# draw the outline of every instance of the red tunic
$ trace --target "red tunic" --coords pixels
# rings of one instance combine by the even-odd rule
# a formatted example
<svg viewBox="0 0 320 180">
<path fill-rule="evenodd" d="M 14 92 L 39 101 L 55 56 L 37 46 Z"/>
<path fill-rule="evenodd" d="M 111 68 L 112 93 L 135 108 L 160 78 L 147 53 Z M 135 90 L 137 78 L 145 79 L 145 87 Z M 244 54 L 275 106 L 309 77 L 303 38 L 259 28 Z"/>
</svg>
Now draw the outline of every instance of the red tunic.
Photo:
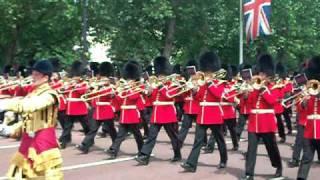
<svg viewBox="0 0 320 180">
<path fill-rule="evenodd" d="M 66 114 L 71 116 L 80 115 L 87 115 L 88 113 L 88 104 L 81 99 L 80 97 L 87 92 L 88 88 L 87 84 L 85 83 L 80 83 L 73 87 L 72 86 L 72 90 L 68 93 L 68 95 L 66 99 L 67 101 Z"/>
<path fill-rule="evenodd" d="M 93 113 L 93 119 L 98 120 L 96 121 L 107 120 L 112 120 L 115 116 L 115 109 L 113 105 L 114 99 L 112 94 L 108 94 L 110 95 L 102 96 L 101 96 L 97 98 L 92 102 L 92 106 L 96 108 L 95 109 Z M 95 94 L 95 95 L 102 94 L 111 93 L 111 91 L 114 91 L 111 88 L 107 88 L 103 90 L 98 91 L 100 92 Z"/>
<path fill-rule="evenodd" d="M 222 96 L 223 97 L 231 97 L 229 98 L 221 98 L 221 102 L 220 103 L 222 107 L 223 113 L 223 119 L 226 120 L 236 120 L 236 111 L 234 106 L 235 100 L 235 96 L 233 95 L 237 93 L 236 92 L 235 90 L 230 90 L 230 89 L 234 83 L 235 82 L 231 82 L 229 83 L 224 83 L 224 92 Z"/>
<path fill-rule="evenodd" d="M 271 89 L 271 93 L 273 94 L 276 99 L 276 101 L 274 105 L 274 109 L 276 114 L 280 114 L 283 113 L 284 109 L 281 103 L 282 99 L 283 101 L 284 95 L 284 88 L 273 88 L 275 89 Z"/>
<path fill-rule="evenodd" d="M 184 99 L 184 103 L 183 108 L 185 114 L 198 114 L 200 110 L 199 100 L 195 99 L 192 91 L 189 91 L 187 92 L 183 95 Z"/>
<path fill-rule="evenodd" d="M 296 109 L 299 115 L 298 124 L 304 126 L 306 125 L 307 119 L 307 109 L 302 107 L 302 104 L 300 103 L 298 104 L 296 104 Z"/>
<path fill-rule="evenodd" d="M 200 87 L 195 97 L 199 100 L 200 104 L 200 109 L 199 113 L 197 117 L 197 123 L 200 124 L 208 125 L 215 124 L 223 124 L 223 119 L 222 117 L 223 113 L 222 108 L 220 104 L 220 100 L 222 96 L 224 90 L 224 86 L 223 84 L 216 81 L 210 85 L 206 84 Z"/>
<path fill-rule="evenodd" d="M 151 94 L 150 99 L 153 103 L 153 109 L 150 122 L 156 124 L 160 124 L 173 123 L 177 122 L 176 111 L 176 109 L 174 105 L 174 99 L 169 96 L 176 93 L 177 92 L 172 92 L 172 94 L 167 93 L 170 88 L 170 83 L 167 83 L 167 84 L 160 88 L 154 89 Z"/>
<path fill-rule="evenodd" d="M 275 104 L 276 100 L 275 96 L 268 90 L 261 92 L 259 90 L 255 90 L 251 92 L 250 91 L 248 99 L 249 103 L 251 106 L 251 111 L 249 115 L 248 126 L 248 132 L 257 133 L 265 133 L 276 132 L 277 130 L 277 123 L 274 111 L 274 109 L 273 105 Z"/>
<path fill-rule="evenodd" d="M 137 103 L 141 97 L 140 93 L 131 93 L 131 91 L 126 91 L 128 92 L 122 92 L 121 97 L 119 93 L 119 95 L 117 95 L 117 99 L 121 105 L 120 108 L 120 116 L 119 123 L 122 124 L 137 124 L 141 122 L 140 113 L 140 112 L 137 106 Z M 128 94 L 132 94 L 126 97 L 122 97 L 122 96 L 126 96 Z"/>
<path fill-rule="evenodd" d="M 311 96 L 309 100 L 308 99 L 307 110 L 307 120 L 304 133 L 304 137 L 308 139 L 320 139 L 320 100 L 319 98 L 315 96 Z"/>
</svg>

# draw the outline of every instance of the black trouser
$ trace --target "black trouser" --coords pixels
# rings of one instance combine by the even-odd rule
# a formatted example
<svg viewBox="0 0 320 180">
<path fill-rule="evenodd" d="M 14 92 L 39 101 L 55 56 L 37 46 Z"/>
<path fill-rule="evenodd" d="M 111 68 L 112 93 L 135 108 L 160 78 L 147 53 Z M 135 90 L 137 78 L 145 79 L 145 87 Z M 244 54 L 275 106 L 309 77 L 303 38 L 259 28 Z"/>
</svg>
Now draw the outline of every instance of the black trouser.
<svg viewBox="0 0 320 180">
<path fill-rule="evenodd" d="M 285 129 L 284 128 L 284 124 L 282 120 L 282 116 L 281 115 L 283 114 L 276 114 L 277 123 L 278 129 L 278 131 L 280 138 L 286 139 Z"/>
<path fill-rule="evenodd" d="M 225 120 L 224 123 L 225 125 L 229 130 L 233 145 L 234 148 L 239 147 L 237 134 L 236 133 L 236 119 L 228 119 L 230 120 Z M 208 142 L 207 146 L 211 149 L 213 150 L 215 146 L 215 139 L 213 134 L 211 134 L 211 135 Z"/>
<path fill-rule="evenodd" d="M 63 143 L 67 143 L 71 141 L 71 133 L 73 126 L 74 122 L 79 121 L 83 129 L 85 134 L 86 134 L 90 131 L 87 118 L 87 115 L 78 115 L 76 116 L 67 116 L 66 121 L 64 123 L 64 127 L 61 135 L 59 139 L 60 142 Z"/>
<path fill-rule="evenodd" d="M 180 121 L 182 120 L 182 117 L 184 113 L 183 106 L 184 102 L 176 102 L 175 104 L 176 110 L 177 114 L 176 112 L 177 120 Z"/>
<path fill-rule="evenodd" d="M 250 114 L 240 114 L 236 130 L 238 138 L 238 141 L 241 137 L 242 133 L 244 130 L 244 128 L 248 119 L 249 115 Z"/>
<path fill-rule="evenodd" d="M 168 123 L 166 124 L 151 124 L 150 127 L 148 136 L 142 148 L 141 153 L 144 155 L 150 156 L 154 147 L 155 146 L 158 134 L 162 126 L 163 126 L 165 130 L 171 141 L 172 147 L 175 154 L 180 153 L 180 148 L 179 144 L 178 135 L 175 128 L 175 124 L 178 124 L 176 123 Z"/>
<path fill-rule="evenodd" d="M 229 130 L 233 145 L 233 147 L 239 147 L 237 134 L 236 133 L 236 125 L 237 123 L 235 118 L 233 119 L 229 119 L 224 121 L 224 125 L 225 123 L 226 125 Z"/>
<path fill-rule="evenodd" d="M 66 120 L 67 117 L 66 114 L 65 110 L 61 111 L 59 111 L 58 114 L 58 118 L 57 116 L 60 125 L 63 130 L 64 128 L 64 124 Z"/>
<path fill-rule="evenodd" d="M 148 107 L 146 108 L 141 112 L 142 116 L 141 115 L 142 119 L 142 124 L 144 131 L 144 136 L 147 136 L 149 132 L 149 125 L 152 111 L 152 107 Z"/>
<path fill-rule="evenodd" d="M 180 143 L 180 147 L 182 146 L 186 138 L 190 128 L 192 127 L 192 122 L 196 119 L 197 115 L 193 114 L 184 114 L 182 120 L 182 124 L 180 130 L 178 134 L 178 138 Z"/>
<path fill-rule="evenodd" d="M 284 112 L 283 113 L 284 119 L 286 123 L 286 125 L 288 129 L 289 132 L 292 132 L 292 128 L 291 115 L 292 114 L 291 110 L 292 112 L 291 108 L 284 108 Z"/>
<path fill-rule="evenodd" d="M 108 130 L 109 133 L 112 140 L 112 142 L 114 142 L 117 136 L 117 132 L 115 128 L 114 121 L 112 120 L 103 120 L 105 121 L 98 120 L 100 121 L 95 120 L 90 123 L 90 130 L 86 135 L 81 144 L 85 147 L 84 148 L 88 149 L 94 144 L 94 140 L 97 133 L 99 129 L 102 124 L 107 126 Z"/>
<path fill-rule="evenodd" d="M 109 133 L 109 130 L 108 123 L 103 123 L 102 126 L 101 130 L 102 128 L 102 133 Z"/>
<path fill-rule="evenodd" d="M 257 149 L 260 137 L 262 139 L 264 143 L 269 157 L 271 161 L 272 166 L 276 168 L 282 168 L 282 165 L 280 153 L 276 142 L 276 138 L 275 133 L 252 133 L 248 132 L 248 148 L 246 156 L 246 160 L 245 167 L 246 175 L 254 176 L 254 172 L 256 161 L 257 153 Z"/>
<path fill-rule="evenodd" d="M 116 156 L 119 151 L 121 144 L 126 138 L 127 137 L 127 133 L 130 132 L 134 135 L 135 140 L 137 144 L 138 151 L 139 153 L 143 145 L 143 138 L 141 133 L 139 129 L 139 124 L 120 124 L 118 131 L 117 137 L 116 138 L 109 149 L 113 150 Z"/>
<path fill-rule="evenodd" d="M 220 155 L 220 163 L 227 163 L 227 154 L 226 145 L 223 134 L 222 128 L 222 124 L 212 125 L 201 125 L 197 124 L 196 128 L 195 137 L 194 143 L 191 151 L 189 156 L 187 160 L 187 163 L 191 166 L 195 168 L 197 167 L 199 157 L 202 144 L 204 140 L 205 134 L 206 136 L 206 131 L 208 128 L 211 129 L 214 136 L 217 141 Z"/>
<path fill-rule="evenodd" d="M 310 168 L 314 158 L 314 154 L 317 149 L 318 153 L 320 150 L 320 140 L 312 139 L 306 139 L 304 140 L 303 151 L 303 155 L 298 172 L 298 178 L 307 179 L 307 177 L 309 173 Z"/>
<path fill-rule="evenodd" d="M 296 161 L 300 161 L 301 152 L 303 149 L 304 133 L 304 131 L 305 127 L 301 125 L 298 125 L 297 128 L 297 132 L 295 141 L 293 149 L 292 159 Z"/>
</svg>

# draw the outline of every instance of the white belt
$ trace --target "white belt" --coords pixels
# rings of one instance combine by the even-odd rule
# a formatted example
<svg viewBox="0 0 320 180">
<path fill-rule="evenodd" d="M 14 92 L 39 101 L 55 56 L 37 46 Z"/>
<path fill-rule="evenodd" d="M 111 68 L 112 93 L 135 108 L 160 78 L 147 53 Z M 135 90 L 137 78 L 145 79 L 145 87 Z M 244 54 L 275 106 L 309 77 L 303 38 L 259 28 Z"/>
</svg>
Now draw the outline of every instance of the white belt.
<svg viewBox="0 0 320 180">
<path fill-rule="evenodd" d="M 192 97 L 189 97 L 185 98 L 185 100 L 192 101 L 194 99 Z"/>
<path fill-rule="evenodd" d="M 220 106 L 220 103 L 218 102 L 200 102 L 200 106 Z"/>
<path fill-rule="evenodd" d="M 122 105 L 121 108 L 123 110 L 133 109 L 137 109 L 137 106 L 135 105 Z"/>
<path fill-rule="evenodd" d="M 252 108 L 251 113 L 256 114 L 265 114 L 274 113 L 274 110 L 272 109 L 253 109 Z"/>
<path fill-rule="evenodd" d="M 96 102 L 96 105 L 100 106 L 105 105 L 111 105 L 111 103 L 109 102 Z"/>
<path fill-rule="evenodd" d="M 220 105 L 225 106 L 233 106 L 233 103 L 227 102 L 220 102 Z"/>
<path fill-rule="evenodd" d="M 72 102 L 79 102 L 84 100 L 80 98 L 79 98 L 66 98 L 67 101 Z"/>
<path fill-rule="evenodd" d="M 313 115 L 308 115 L 307 118 L 309 120 L 320 120 L 320 114 L 311 114 Z"/>
<path fill-rule="evenodd" d="M 161 106 L 162 105 L 174 105 L 174 102 L 170 102 L 160 101 L 157 101 L 153 102 L 153 105 L 157 105 Z"/>
</svg>

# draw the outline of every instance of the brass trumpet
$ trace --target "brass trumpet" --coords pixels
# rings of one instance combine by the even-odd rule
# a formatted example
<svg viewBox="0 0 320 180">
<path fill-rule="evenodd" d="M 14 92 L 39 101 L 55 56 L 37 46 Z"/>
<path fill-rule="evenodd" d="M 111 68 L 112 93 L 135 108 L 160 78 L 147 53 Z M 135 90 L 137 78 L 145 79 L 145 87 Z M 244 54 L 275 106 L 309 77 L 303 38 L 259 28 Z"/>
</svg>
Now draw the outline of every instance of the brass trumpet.
<svg viewBox="0 0 320 180">
<path fill-rule="evenodd" d="M 97 98 L 110 95 L 114 94 L 114 87 L 113 86 L 106 88 L 101 88 L 103 89 L 93 91 L 82 95 L 80 98 L 84 101 L 90 101 Z M 112 91 L 107 91 L 110 90 Z"/>
<path fill-rule="evenodd" d="M 307 90 L 310 95 L 318 95 L 320 91 L 320 82 L 317 80 L 311 80 L 307 82 Z"/>
</svg>

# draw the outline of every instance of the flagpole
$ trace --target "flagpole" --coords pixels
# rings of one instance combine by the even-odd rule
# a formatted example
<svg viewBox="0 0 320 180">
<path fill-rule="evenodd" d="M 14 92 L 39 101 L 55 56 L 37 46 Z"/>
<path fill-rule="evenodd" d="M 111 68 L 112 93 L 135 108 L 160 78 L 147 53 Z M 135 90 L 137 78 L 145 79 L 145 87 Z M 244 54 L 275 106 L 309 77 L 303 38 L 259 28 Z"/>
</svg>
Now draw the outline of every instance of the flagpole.
<svg viewBox="0 0 320 180">
<path fill-rule="evenodd" d="M 243 64 L 243 33 L 244 35 L 243 30 L 243 0 L 240 0 L 240 16 L 239 20 L 240 18 L 239 33 L 240 33 L 239 36 L 239 65 Z"/>
</svg>

